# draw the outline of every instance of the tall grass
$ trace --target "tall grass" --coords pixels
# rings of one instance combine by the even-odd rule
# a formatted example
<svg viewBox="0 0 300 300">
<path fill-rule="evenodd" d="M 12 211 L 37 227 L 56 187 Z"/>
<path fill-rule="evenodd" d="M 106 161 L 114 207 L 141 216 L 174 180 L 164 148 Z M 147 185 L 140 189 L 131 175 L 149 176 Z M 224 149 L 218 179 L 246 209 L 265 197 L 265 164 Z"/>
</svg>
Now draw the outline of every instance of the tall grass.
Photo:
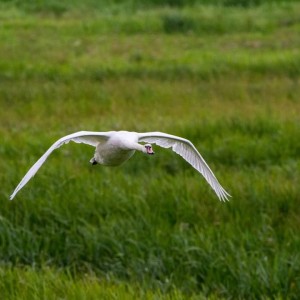
<svg viewBox="0 0 300 300">
<path fill-rule="evenodd" d="M 94 298 L 197 299 L 248 298 L 297 299 L 300 289 L 299 232 L 299 124 L 300 102 L 298 55 L 299 40 L 298 3 L 285 6 L 261 6 L 248 8 L 200 6 L 195 3 L 193 7 L 138 10 L 131 14 L 125 9 L 96 12 L 87 7 L 87 16 L 69 8 L 57 18 L 50 14 L 36 14 L 12 4 L 6 13 L 1 12 L 2 26 L 0 33 L 0 105 L 1 204 L 0 223 L 0 295 L 17 299 Z M 72 132 L 82 130 L 106 131 L 120 129 L 143 131 L 163 131 L 189 138 L 200 151 L 222 184 L 233 196 L 229 203 L 220 203 L 203 178 L 178 156 L 169 150 L 156 148 L 157 155 L 150 158 L 138 153 L 126 164 L 119 168 L 92 167 L 89 163 L 95 149 L 85 145 L 69 144 L 54 152 L 37 174 L 20 192 L 12 202 L 8 200 L 10 193 L 28 169 L 57 138 Z"/>
<path fill-rule="evenodd" d="M 70 299 L 133 299 L 142 298 L 147 300 L 161 298 L 169 300 L 173 299 L 177 300 L 186 299 L 185 295 L 177 289 L 167 293 L 164 293 L 158 290 L 152 291 L 146 291 L 137 285 L 131 285 L 119 282 L 108 282 L 100 279 L 94 275 L 88 276 L 86 275 L 80 278 L 75 278 L 68 272 L 62 272 L 48 268 L 44 268 L 40 270 L 25 268 L 19 269 L 5 268 L 0 271 L 1 283 L 0 281 L 1 296 L 5 299 L 57 299 L 58 297 Z M 198 294 L 190 297 L 190 299 L 205 299 L 204 295 Z M 217 299 L 214 296 L 210 299 Z"/>
</svg>

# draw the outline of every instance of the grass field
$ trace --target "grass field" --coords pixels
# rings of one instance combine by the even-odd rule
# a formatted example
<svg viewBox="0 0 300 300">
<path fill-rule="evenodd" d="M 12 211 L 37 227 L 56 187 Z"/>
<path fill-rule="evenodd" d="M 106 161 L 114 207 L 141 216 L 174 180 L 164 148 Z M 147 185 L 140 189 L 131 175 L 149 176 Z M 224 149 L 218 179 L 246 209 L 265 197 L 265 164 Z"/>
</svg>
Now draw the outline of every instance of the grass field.
<svg viewBox="0 0 300 300">
<path fill-rule="evenodd" d="M 300 2 L 239 1 L 244 5 L 235 5 L 238 1 L 212 1 L 216 5 L 200 4 L 190 0 L 191 5 L 161 6 L 154 0 L 152 5 L 136 1 L 115 1 L 108 6 L 102 1 L 87 0 L 85 7 L 80 1 L 49 1 L 36 3 L 29 1 L 0 1 L 0 169 L 1 194 L 0 231 L 0 294 L 4 299 L 297 299 L 300 293 L 300 186 L 300 53 Z M 178 156 L 168 150 L 155 147 L 156 156 L 150 157 L 138 153 L 127 163 L 118 168 L 93 167 L 88 163 L 95 149 L 85 145 L 69 144 L 54 152 L 37 174 L 19 193 L 13 201 L 9 201 L 9 196 L 30 166 L 60 137 L 79 130 L 103 131 L 120 129 L 138 131 L 161 131 L 185 137 L 192 141 L 206 160 L 223 186 L 233 196 L 229 202 L 221 203 L 202 177 Z"/>
</svg>

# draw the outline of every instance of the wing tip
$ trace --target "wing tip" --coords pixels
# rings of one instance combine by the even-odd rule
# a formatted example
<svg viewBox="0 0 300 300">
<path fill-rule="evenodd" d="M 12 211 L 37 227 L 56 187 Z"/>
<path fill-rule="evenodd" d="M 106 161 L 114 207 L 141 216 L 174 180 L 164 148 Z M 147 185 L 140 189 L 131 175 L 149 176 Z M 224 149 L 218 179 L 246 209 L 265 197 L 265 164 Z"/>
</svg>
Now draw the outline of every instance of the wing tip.
<svg viewBox="0 0 300 300">
<path fill-rule="evenodd" d="M 230 201 L 229 197 L 230 199 L 232 196 L 227 192 L 223 189 L 217 194 L 217 195 L 220 201 L 225 202 Z"/>
</svg>

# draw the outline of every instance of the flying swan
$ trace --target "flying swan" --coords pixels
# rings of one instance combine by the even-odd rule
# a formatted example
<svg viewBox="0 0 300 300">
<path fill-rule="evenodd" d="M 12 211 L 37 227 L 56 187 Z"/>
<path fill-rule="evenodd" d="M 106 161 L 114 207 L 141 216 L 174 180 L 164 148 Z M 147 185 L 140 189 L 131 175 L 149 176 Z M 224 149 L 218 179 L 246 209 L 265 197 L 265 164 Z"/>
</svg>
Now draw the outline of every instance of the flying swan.
<svg viewBox="0 0 300 300">
<path fill-rule="evenodd" d="M 229 195 L 220 184 L 207 164 L 195 147 L 189 140 L 176 136 L 160 132 L 150 132 L 142 133 L 123 131 L 95 132 L 86 131 L 81 131 L 63 137 L 54 143 L 45 153 L 29 170 L 23 178 L 10 197 L 11 201 L 18 192 L 36 173 L 49 156 L 54 150 L 71 141 L 78 143 L 83 143 L 96 147 L 94 156 L 90 161 L 93 165 L 100 164 L 110 166 L 117 166 L 128 160 L 137 150 L 149 155 L 154 154 L 151 143 L 164 148 L 172 148 L 172 150 L 181 156 L 199 172 L 201 173 L 215 192 L 221 201 L 228 200 Z M 138 144 L 142 142 L 147 144 Z"/>
</svg>

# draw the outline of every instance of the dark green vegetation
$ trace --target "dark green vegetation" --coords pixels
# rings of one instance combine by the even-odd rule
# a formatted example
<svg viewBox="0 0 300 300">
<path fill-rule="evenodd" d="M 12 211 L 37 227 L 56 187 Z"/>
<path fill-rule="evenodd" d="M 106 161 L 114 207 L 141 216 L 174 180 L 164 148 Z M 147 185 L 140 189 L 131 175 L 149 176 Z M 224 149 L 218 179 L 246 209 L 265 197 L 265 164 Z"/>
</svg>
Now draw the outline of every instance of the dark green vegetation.
<svg viewBox="0 0 300 300">
<path fill-rule="evenodd" d="M 11 299 L 55 299 L 59 298 L 80 299 L 181 299 L 260 298 L 297 299 L 300 293 L 300 190 L 299 186 L 300 164 L 300 81 L 300 4 L 275 2 L 267 5 L 259 1 L 237 7 L 228 4 L 210 6 L 195 4 L 191 7 L 169 7 L 153 4 L 146 8 L 131 2 L 114 3 L 106 7 L 102 2 L 88 1 L 84 8 L 79 2 L 53 1 L 38 5 L 31 1 L 1 2 L 0 21 L 0 131 L 1 141 L 0 284 L 1 296 Z M 70 144 L 55 152 L 41 169 L 12 202 L 8 201 L 9 195 L 29 168 L 57 138 L 81 130 L 115 130 L 153 131 L 158 130 L 185 137 L 193 141 L 232 198 L 228 203 L 220 203 L 202 177 L 174 153 L 155 147 L 156 156 L 148 157 L 138 153 L 126 164 L 119 168 L 92 167 L 89 163 L 94 151 L 90 146 Z"/>
</svg>

